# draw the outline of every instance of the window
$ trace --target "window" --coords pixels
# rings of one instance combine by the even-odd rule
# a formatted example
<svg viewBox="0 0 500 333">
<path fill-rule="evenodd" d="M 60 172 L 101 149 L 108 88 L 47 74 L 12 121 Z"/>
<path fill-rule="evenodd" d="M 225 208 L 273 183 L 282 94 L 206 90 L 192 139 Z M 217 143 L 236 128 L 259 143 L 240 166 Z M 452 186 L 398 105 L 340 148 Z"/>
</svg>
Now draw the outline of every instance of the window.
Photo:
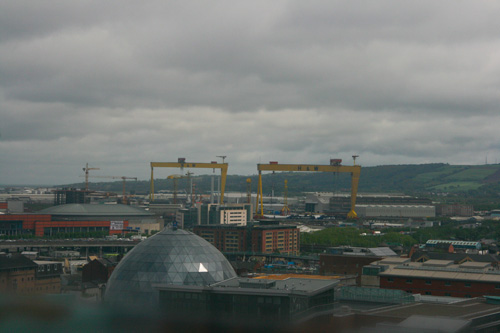
<svg viewBox="0 0 500 333">
<path fill-rule="evenodd" d="M 471 287 L 471 283 L 469 282 L 465 282 L 464 285 L 466 287 Z"/>
<path fill-rule="evenodd" d="M 445 293 L 444 296 L 451 296 L 451 293 Z"/>
<path fill-rule="evenodd" d="M 388 277 L 387 280 L 389 282 L 394 282 L 394 279 L 392 277 Z"/>
<path fill-rule="evenodd" d="M 451 286 L 451 281 L 445 281 L 445 286 Z"/>
<path fill-rule="evenodd" d="M 495 287 L 495 289 L 500 289 L 500 284 L 496 284 Z"/>
<path fill-rule="evenodd" d="M 432 293 L 428 291 L 424 293 L 426 294 L 424 295 L 432 295 Z"/>
<path fill-rule="evenodd" d="M 430 280 L 426 280 L 425 283 L 427 285 L 431 285 L 432 283 L 432 281 Z"/>
<path fill-rule="evenodd" d="M 408 284 L 412 284 L 412 279 L 407 279 L 406 282 Z"/>
</svg>

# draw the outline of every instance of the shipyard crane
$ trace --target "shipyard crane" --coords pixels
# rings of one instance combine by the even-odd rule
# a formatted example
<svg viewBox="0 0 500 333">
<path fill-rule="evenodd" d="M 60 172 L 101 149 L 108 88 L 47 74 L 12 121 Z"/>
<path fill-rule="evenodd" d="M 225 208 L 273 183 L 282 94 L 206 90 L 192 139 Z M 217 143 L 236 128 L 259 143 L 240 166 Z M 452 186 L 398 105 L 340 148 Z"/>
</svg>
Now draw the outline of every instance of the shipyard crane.
<svg viewBox="0 0 500 333">
<path fill-rule="evenodd" d="M 181 179 L 187 178 L 190 180 L 192 173 L 188 172 L 185 176 L 177 174 L 170 175 L 166 178 L 168 179 L 172 179 L 173 181 L 173 189 L 174 187 L 173 196 L 173 203 L 176 204 L 177 202 L 177 192 L 178 186 L 177 188 L 178 182 L 178 180 Z"/>
<path fill-rule="evenodd" d="M 103 178 L 118 179 L 122 179 L 123 184 L 122 187 L 122 199 L 124 204 L 128 203 L 127 202 L 126 191 L 125 192 L 126 185 L 126 181 L 127 179 L 136 180 L 137 182 L 137 177 L 116 176 L 90 176 L 93 178 Z"/>
<path fill-rule="evenodd" d="M 181 170 L 185 168 L 196 168 L 217 169 L 221 169 L 221 185 L 220 204 L 223 204 L 224 196 L 224 191 L 227 177 L 228 163 L 221 163 L 213 162 L 209 163 L 187 162 L 185 158 L 178 158 L 178 162 L 150 162 L 151 170 L 150 198 L 151 201 L 154 201 L 154 168 L 157 167 L 180 168 Z"/>
<path fill-rule="evenodd" d="M 282 216 L 286 216 L 290 214 L 290 209 L 289 209 L 287 200 L 288 198 L 288 186 L 287 184 L 288 182 L 285 178 L 284 183 L 284 205 L 282 209 L 281 210 L 281 214 Z"/>
<path fill-rule="evenodd" d="M 83 169 L 83 170 L 85 173 L 85 191 L 88 191 L 88 185 L 89 171 L 92 170 L 100 170 L 100 168 L 89 168 L 88 163 L 86 163 L 86 165 Z"/>
<path fill-rule="evenodd" d="M 256 210 L 255 209 L 256 216 L 263 216 L 263 203 L 262 180 L 262 171 L 285 171 L 292 172 L 296 171 L 305 172 L 337 172 L 350 173 L 351 175 L 351 208 L 347 216 L 349 218 L 356 218 L 357 216 L 355 209 L 357 192 L 360 174 L 361 170 L 361 166 L 355 164 L 352 166 L 347 166 L 341 165 L 342 159 L 331 159 L 329 165 L 296 164 L 279 164 L 275 161 L 273 161 L 268 164 L 257 164 L 258 174 L 258 186 Z M 353 155 L 354 163 L 357 156 L 358 155 Z M 260 204 L 260 215 L 257 211 Z"/>
</svg>

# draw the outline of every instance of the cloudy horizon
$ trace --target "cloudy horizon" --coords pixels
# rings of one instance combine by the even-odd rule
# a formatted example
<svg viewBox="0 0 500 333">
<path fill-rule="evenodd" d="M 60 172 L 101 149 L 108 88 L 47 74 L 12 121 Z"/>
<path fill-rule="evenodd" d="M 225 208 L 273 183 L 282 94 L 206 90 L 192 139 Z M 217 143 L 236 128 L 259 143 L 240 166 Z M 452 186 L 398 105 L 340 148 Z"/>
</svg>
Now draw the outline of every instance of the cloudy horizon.
<svg viewBox="0 0 500 333">
<path fill-rule="evenodd" d="M 230 174 L 252 175 L 257 173 L 256 164 L 277 161 L 281 163 L 327 164 L 330 158 L 342 158 L 346 165 L 352 164 L 352 155 L 359 155 L 357 162 L 363 166 L 438 163 L 474 165 L 499 162 L 500 154 L 500 92 L 500 21 L 500 3 L 489 1 L 430 1 L 406 2 L 390 0 L 368 2 L 338 1 L 225 1 L 203 2 L 154 0 L 143 3 L 126 0 L 116 4 L 90 0 L 72 2 L 49 0 L 40 3 L 20 0 L 0 2 L 0 184 L 64 184 L 81 182 L 85 164 L 100 168 L 94 175 L 125 176 L 146 180 L 150 175 L 149 162 L 174 162 L 181 156 L 190 162 L 221 161 L 215 156 L 226 155 Z M 172 170 L 154 171 L 161 178 L 178 171 Z M 194 169 L 195 175 L 212 172 Z"/>
</svg>

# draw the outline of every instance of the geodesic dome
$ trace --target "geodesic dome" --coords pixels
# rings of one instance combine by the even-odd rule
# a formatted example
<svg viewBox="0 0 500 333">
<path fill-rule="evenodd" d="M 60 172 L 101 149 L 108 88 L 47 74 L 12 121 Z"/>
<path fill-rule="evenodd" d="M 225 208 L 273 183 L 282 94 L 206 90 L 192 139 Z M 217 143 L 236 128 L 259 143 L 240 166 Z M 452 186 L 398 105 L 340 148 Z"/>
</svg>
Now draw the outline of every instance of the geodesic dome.
<svg viewBox="0 0 500 333">
<path fill-rule="evenodd" d="M 113 272 L 107 284 L 104 301 L 110 305 L 153 306 L 158 306 L 158 292 L 152 285 L 159 284 L 191 285 L 204 286 L 235 277 L 236 273 L 224 255 L 206 240 L 190 232 L 183 230 L 166 229 L 143 241 L 133 248 L 121 261 Z"/>
</svg>

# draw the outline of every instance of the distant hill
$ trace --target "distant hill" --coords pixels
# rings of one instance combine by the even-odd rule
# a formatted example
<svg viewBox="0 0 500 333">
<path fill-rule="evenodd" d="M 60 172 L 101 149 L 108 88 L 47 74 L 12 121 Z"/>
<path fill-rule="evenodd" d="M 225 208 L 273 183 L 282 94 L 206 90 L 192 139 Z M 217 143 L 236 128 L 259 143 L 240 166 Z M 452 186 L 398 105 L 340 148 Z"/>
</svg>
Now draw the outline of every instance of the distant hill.
<svg viewBox="0 0 500 333">
<path fill-rule="evenodd" d="M 419 165 L 390 165 L 371 167 L 362 167 L 358 191 L 367 193 L 382 192 L 412 194 L 441 194 L 446 193 L 461 196 L 498 196 L 500 192 L 500 164 L 475 166 L 440 164 L 421 164 Z M 263 173 L 263 193 L 270 193 L 273 189 L 276 196 L 283 195 L 285 178 L 288 183 L 288 192 L 290 196 L 312 191 L 343 192 L 349 192 L 351 185 L 350 175 L 341 173 L 337 174 L 306 172 L 276 172 L 275 174 L 269 173 Z M 228 175 L 226 187 L 226 192 L 238 191 L 245 192 L 247 187 L 246 179 L 251 178 L 252 193 L 257 191 L 257 175 L 250 176 Z M 113 182 L 91 182 L 89 189 L 122 193 L 122 180 Z M 197 193 L 209 193 L 211 186 L 211 175 L 193 176 L 193 181 Z M 125 190 L 140 194 L 149 193 L 150 181 L 127 181 Z M 164 190 L 173 190 L 173 180 L 161 179 L 155 179 L 155 191 Z M 179 191 L 188 191 L 189 186 L 186 179 L 179 179 L 178 184 Z M 63 186 L 83 188 L 83 184 L 71 184 Z"/>
</svg>

